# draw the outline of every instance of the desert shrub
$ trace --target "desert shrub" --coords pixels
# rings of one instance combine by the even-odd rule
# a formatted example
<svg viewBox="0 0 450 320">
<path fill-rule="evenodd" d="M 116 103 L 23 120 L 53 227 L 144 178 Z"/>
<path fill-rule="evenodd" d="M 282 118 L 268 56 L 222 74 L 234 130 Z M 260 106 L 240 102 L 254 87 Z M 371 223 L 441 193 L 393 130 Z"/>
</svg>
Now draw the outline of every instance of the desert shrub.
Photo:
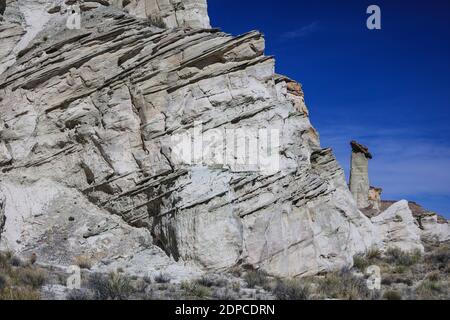
<svg viewBox="0 0 450 320">
<path fill-rule="evenodd" d="M 371 247 L 366 253 L 366 258 L 370 260 L 373 260 L 381 258 L 381 250 L 376 247 Z"/>
<path fill-rule="evenodd" d="M 108 280 L 108 285 L 109 297 L 113 300 L 124 300 L 130 297 L 133 291 L 133 287 L 132 287 L 130 279 L 128 277 L 121 275 L 117 273 L 110 273 Z"/>
<path fill-rule="evenodd" d="M 348 269 L 340 270 L 342 271 L 327 274 L 324 278 L 319 281 L 319 291 L 325 296 L 330 298 L 351 300 L 366 299 L 371 297 L 371 293 L 364 279 L 359 277 L 354 276 Z"/>
<path fill-rule="evenodd" d="M 85 289 L 73 289 L 66 295 L 67 300 L 91 300 L 92 298 L 92 297 L 89 291 Z"/>
<path fill-rule="evenodd" d="M 5 276 L 1 274 L 0 275 L 0 291 L 2 291 L 7 285 L 7 281 L 6 276 Z"/>
<path fill-rule="evenodd" d="M 407 272 L 409 269 L 410 268 L 404 265 L 398 265 L 396 266 L 392 269 L 392 273 L 393 272 L 397 274 L 403 274 L 407 273 Z"/>
<path fill-rule="evenodd" d="M 197 283 L 200 285 L 207 287 L 211 287 L 215 285 L 215 283 L 214 279 L 208 276 L 202 276 L 202 277 L 196 280 L 196 284 Z"/>
<path fill-rule="evenodd" d="M 143 279 L 145 283 L 150 284 L 152 283 L 152 281 L 151 277 L 147 276 L 144 276 Z"/>
<path fill-rule="evenodd" d="M 0 300 L 38 300 L 40 299 L 40 295 L 39 291 L 28 286 L 26 287 L 22 287 L 6 288 L 5 290 L 1 291 L 0 292 Z"/>
<path fill-rule="evenodd" d="M 439 281 L 441 278 L 441 276 L 439 272 L 438 271 L 434 271 L 430 273 L 426 276 L 426 278 L 427 280 L 435 282 Z"/>
<path fill-rule="evenodd" d="M 150 15 L 150 17 L 148 18 L 150 25 L 158 27 L 164 29 L 168 27 L 164 21 L 161 16 L 155 15 Z"/>
<path fill-rule="evenodd" d="M 23 265 L 22 260 L 16 256 L 12 256 L 10 259 L 10 264 L 15 267 L 19 267 Z"/>
<path fill-rule="evenodd" d="M 155 276 L 154 279 L 156 283 L 162 284 L 169 283 L 170 281 L 170 277 L 166 274 L 160 272 L 160 273 Z"/>
<path fill-rule="evenodd" d="M 358 254 L 353 257 L 354 265 L 354 267 L 360 271 L 364 272 L 366 269 L 370 264 L 370 263 L 366 257 L 360 254 Z"/>
<path fill-rule="evenodd" d="M 419 262 L 421 258 L 421 251 L 417 250 L 410 252 L 405 252 L 398 248 L 389 248 L 385 253 L 387 261 L 391 263 L 393 263 L 399 266 L 411 266 Z"/>
<path fill-rule="evenodd" d="M 285 281 L 279 281 L 273 291 L 274 294 L 278 300 L 309 300 L 311 293 L 311 287 L 307 284 L 303 284 L 299 281 L 295 280 L 289 280 Z"/>
<path fill-rule="evenodd" d="M 200 299 L 204 299 L 210 296 L 211 292 L 209 288 L 197 283 L 198 282 L 188 282 L 184 281 L 186 282 L 182 282 L 181 287 L 186 293 L 188 296 L 195 297 Z"/>
<path fill-rule="evenodd" d="M 12 255 L 10 252 L 0 252 L 0 269 L 1 269 L 5 270 L 10 268 L 10 259 Z"/>
<path fill-rule="evenodd" d="M 415 292 L 416 292 L 417 297 L 420 299 L 427 300 L 436 299 L 440 296 L 439 295 L 443 290 L 442 284 L 438 282 L 428 280 L 424 280 L 417 288 Z"/>
<path fill-rule="evenodd" d="M 95 298 L 99 300 L 124 300 L 130 297 L 133 292 L 133 287 L 132 287 L 130 279 L 127 277 L 117 273 L 111 273 L 106 277 L 100 274 L 96 273 L 89 278 L 88 287 L 94 292 Z"/>
<path fill-rule="evenodd" d="M 82 269 L 91 269 L 92 265 L 92 262 L 88 257 L 84 256 L 77 256 L 75 259 L 75 264 Z"/>
<path fill-rule="evenodd" d="M 26 267 L 28 268 L 20 269 L 18 272 L 16 276 L 17 277 L 17 281 L 22 284 L 31 286 L 33 289 L 39 288 L 45 284 L 48 278 L 48 276 L 46 272 L 40 269 L 30 268 L 32 267 Z"/>
<path fill-rule="evenodd" d="M 237 298 L 234 292 L 227 287 L 223 288 L 222 287 L 216 289 L 213 294 L 213 297 L 218 300 L 236 300 Z"/>
<path fill-rule="evenodd" d="M 268 282 L 268 274 L 261 270 L 250 270 L 245 274 L 244 279 L 246 282 L 248 287 L 250 288 L 254 288 L 257 286 L 264 287 Z"/>
<path fill-rule="evenodd" d="M 383 293 L 383 299 L 390 300 L 402 300 L 402 296 L 401 295 L 398 291 L 393 290 L 389 290 Z"/>
<path fill-rule="evenodd" d="M 426 262 L 440 266 L 447 266 L 450 262 L 450 247 L 446 246 L 444 246 L 437 249 L 429 254 L 425 257 Z"/>
<path fill-rule="evenodd" d="M 241 289 L 241 287 L 240 282 L 236 281 L 237 282 L 233 282 L 231 286 L 233 291 L 237 293 L 239 293 Z"/>
</svg>

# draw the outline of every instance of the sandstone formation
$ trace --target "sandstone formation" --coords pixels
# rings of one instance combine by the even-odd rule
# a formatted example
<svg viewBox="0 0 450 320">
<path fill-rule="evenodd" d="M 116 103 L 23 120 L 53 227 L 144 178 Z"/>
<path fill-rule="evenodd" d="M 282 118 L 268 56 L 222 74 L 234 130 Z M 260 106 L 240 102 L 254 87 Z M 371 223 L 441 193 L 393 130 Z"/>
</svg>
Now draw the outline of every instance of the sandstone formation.
<svg viewBox="0 0 450 320">
<path fill-rule="evenodd" d="M 368 199 L 370 186 L 369 180 L 368 165 L 368 161 L 373 158 L 369 152 L 368 148 L 360 144 L 353 140 L 351 143 L 352 150 L 351 161 L 350 184 L 350 189 L 352 194 L 356 201 L 358 208 L 367 208 L 370 204 Z"/>
<path fill-rule="evenodd" d="M 381 247 L 385 249 L 392 247 L 396 247 L 406 251 L 420 250 L 422 252 L 425 250 L 421 241 L 421 232 L 418 223 L 414 218 L 406 200 L 402 200 L 390 206 L 386 211 L 371 219 L 379 231 L 382 241 Z"/>
<path fill-rule="evenodd" d="M 163 249 L 173 260 L 191 264 L 204 270 L 224 270 L 239 264 L 246 264 L 282 276 L 297 276 L 329 270 L 351 264 L 353 255 L 371 246 L 375 240 L 373 227 L 368 219 L 358 211 L 345 183 L 343 174 L 330 150 L 321 150 L 316 132 L 310 124 L 300 85 L 289 79 L 274 74 L 274 59 L 263 55 L 264 41 L 261 33 L 253 32 L 234 38 L 215 29 L 162 29 L 128 15 L 112 6 L 103 6 L 83 15 L 83 29 L 67 30 L 57 14 L 17 58 L 17 62 L 2 75 L 0 87 L 3 100 L 1 111 L 2 126 L 1 137 L 10 159 L 2 165 L 2 187 L 6 208 L 6 223 L 1 246 L 24 252 L 36 251 L 44 261 L 68 264 L 71 258 L 59 259 L 59 251 L 54 249 L 54 257 L 35 242 L 53 229 L 54 237 L 70 242 L 72 252 L 84 251 L 82 233 L 65 236 L 74 222 L 61 218 L 56 229 L 48 220 L 53 219 L 53 211 L 39 216 L 40 223 L 27 223 L 27 232 L 15 229 L 7 221 L 17 216 L 33 216 L 33 212 L 19 210 L 15 205 L 20 194 L 44 182 L 51 189 L 67 188 L 83 200 L 77 202 L 96 207 L 89 214 L 107 213 L 120 217 L 130 226 L 151 232 L 154 244 Z M 203 124 L 203 131 L 243 128 L 277 129 L 281 132 L 279 172 L 269 175 L 256 171 L 241 171 L 238 166 L 189 165 L 178 160 L 174 154 L 173 134 L 192 129 L 195 121 Z M 61 216 L 73 215 L 76 222 L 88 224 L 84 211 L 70 213 L 70 200 L 64 197 L 55 199 L 50 196 L 39 198 L 27 198 L 28 208 L 58 206 Z M 97 252 L 102 250 L 95 240 L 101 233 L 88 238 Z M 111 248 L 110 255 L 122 255 Z M 94 260 L 98 256 L 88 253 Z"/>
<path fill-rule="evenodd" d="M 422 232 L 421 236 L 424 241 L 433 242 L 445 242 L 450 240 L 450 222 L 434 213 L 429 212 L 420 218 L 420 223 Z"/>
<path fill-rule="evenodd" d="M 160 20 L 169 28 L 181 27 L 194 28 L 210 28 L 210 24 L 209 17 L 207 13 L 207 5 L 206 0 L 138 0 L 118 1 L 110 0 L 109 2 L 116 6 L 121 7 L 131 15 L 142 18 L 149 18 L 155 21 Z"/>
<path fill-rule="evenodd" d="M 24 256 L 36 254 L 39 263 L 68 267 L 81 254 L 93 261 L 93 270 L 113 270 L 118 267 L 135 274 L 148 274 L 164 269 L 180 278 L 206 271 L 225 271 L 237 266 L 262 269 L 273 275 L 285 277 L 304 276 L 351 266 L 353 255 L 376 245 L 397 245 L 406 249 L 421 248 L 416 236 L 417 227 L 403 201 L 393 206 L 372 221 L 357 209 L 369 206 L 368 151 L 355 143 L 351 186 L 356 202 L 347 186 L 344 175 L 331 150 L 321 148 L 317 132 L 310 123 L 301 84 L 274 72 L 274 59 L 264 55 L 264 39 L 261 33 L 253 31 L 236 38 L 210 27 L 204 0 L 170 1 L 166 0 L 96 1 L 84 1 L 81 30 L 66 29 L 65 2 L 55 1 L 52 7 L 43 8 L 39 0 L 8 1 L 2 26 L 8 49 L 1 52 L 0 103 L 0 247 Z M 208 150 L 221 150 L 219 139 L 212 143 L 206 137 L 225 134 L 237 131 L 232 147 L 214 154 L 216 161 L 210 162 L 194 151 L 193 163 L 182 156 L 178 137 L 201 134 Z M 273 162 L 248 166 L 237 157 L 231 162 L 218 161 L 248 143 L 248 158 L 268 152 L 277 159 L 274 171 Z M 265 147 L 261 138 L 252 146 L 244 133 L 256 128 L 260 132 L 279 132 Z"/>
</svg>

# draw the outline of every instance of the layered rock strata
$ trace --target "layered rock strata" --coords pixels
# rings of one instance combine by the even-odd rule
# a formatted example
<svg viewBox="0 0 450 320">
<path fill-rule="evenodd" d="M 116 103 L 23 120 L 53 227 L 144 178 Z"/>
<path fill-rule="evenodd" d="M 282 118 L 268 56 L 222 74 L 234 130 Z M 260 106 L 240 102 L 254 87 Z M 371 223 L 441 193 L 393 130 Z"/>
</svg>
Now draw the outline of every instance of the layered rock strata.
<svg viewBox="0 0 450 320">
<path fill-rule="evenodd" d="M 5 22 L 26 30 L 10 43 L 11 51 L 0 62 L 8 65 L 0 76 L 0 247 L 24 255 L 36 254 L 39 263 L 68 266 L 81 254 L 92 260 L 94 270 L 115 270 L 118 266 L 139 275 L 163 269 L 181 277 L 208 271 L 225 271 L 237 266 L 262 269 L 273 275 L 285 277 L 304 276 L 351 266 L 353 255 L 381 243 L 380 235 L 401 246 L 402 242 L 387 236 L 400 225 L 390 223 L 379 227 L 361 213 L 346 184 L 343 172 L 330 149 L 321 148 L 317 132 L 310 123 L 301 84 L 274 73 L 274 58 L 264 55 L 264 36 L 254 31 L 235 37 L 210 28 L 204 1 L 98 1 L 87 10 L 82 10 L 81 30 L 67 30 L 64 9 L 38 9 L 39 0 L 23 0 L 6 9 Z M 137 8 L 145 3 L 147 19 L 140 19 Z M 188 137 L 188 144 L 180 144 L 180 138 Z M 224 139 L 231 132 L 231 145 Z"/>
</svg>

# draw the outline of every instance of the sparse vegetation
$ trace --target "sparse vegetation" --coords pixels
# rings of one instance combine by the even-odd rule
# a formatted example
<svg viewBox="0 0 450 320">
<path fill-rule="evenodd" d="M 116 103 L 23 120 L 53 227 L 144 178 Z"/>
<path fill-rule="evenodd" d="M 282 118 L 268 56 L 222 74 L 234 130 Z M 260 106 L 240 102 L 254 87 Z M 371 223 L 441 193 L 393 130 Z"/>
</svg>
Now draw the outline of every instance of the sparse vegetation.
<svg viewBox="0 0 450 320">
<path fill-rule="evenodd" d="M 411 266 L 419 262 L 422 256 L 421 252 L 417 250 L 412 252 L 405 252 L 398 248 L 389 248 L 386 252 L 385 254 L 388 262 L 395 264 L 398 266 L 404 266 L 406 267 Z"/>
<path fill-rule="evenodd" d="M 371 293 L 367 286 L 365 279 L 360 277 L 355 276 L 351 271 L 347 269 L 340 270 L 342 271 L 326 274 L 319 282 L 319 292 L 323 297 L 328 298 L 337 299 L 354 300 L 367 299 L 371 298 Z"/>
<path fill-rule="evenodd" d="M 77 256 L 75 259 L 75 264 L 81 268 L 82 269 L 91 269 L 92 265 L 92 262 L 88 257 L 84 256 Z"/>
<path fill-rule="evenodd" d="M 161 16 L 157 15 L 150 15 L 148 18 L 150 25 L 158 27 L 164 29 L 168 27 L 164 21 Z"/>
<path fill-rule="evenodd" d="M 40 299 L 40 289 L 46 282 L 48 278 L 47 272 L 43 269 L 34 265 L 25 265 L 20 259 L 9 252 L 0 252 L 0 300 L 35 300 Z"/>
<path fill-rule="evenodd" d="M 82 289 L 66 291 L 66 298 L 72 300 L 88 300 L 92 299 L 107 300 L 136 299 L 144 300 L 151 299 L 218 299 L 222 300 L 253 299 L 305 300 L 320 299 L 348 299 L 352 300 L 371 299 L 396 300 L 404 299 L 448 299 L 450 295 L 449 248 L 444 245 L 427 246 L 427 253 L 423 255 L 418 252 L 404 252 L 398 249 L 390 249 L 383 253 L 375 248 L 369 250 L 364 254 L 356 255 L 353 268 L 300 279 L 280 279 L 270 276 L 262 270 L 248 270 L 236 268 L 228 274 L 209 274 L 193 280 L 180 283 L 171 280 L 171 276 L 162 272 L 151 277 L 128 277 L 125 270 L 118 268 L 116 272 L 108 274 L 93 273 L 88 270 L 89 262 L 85 257 L 76 257 L 77 264 L 83 268 L 83 276 Z M 25 263 L 19 258 L 10 253 L 0 253 L 0 299 L 39 299 L 45 294 L 49 284 L 65 285 L 66 274 L 47 271 L 37 264 Z M 381 290 L 369 290 L 365 271 L 369 265 L 379 266 L 381 270 Z"/>
<path fill-rule="evenodd" d="M 416 290 L 417 298 L 423 300 L 430 300 L 439 299 L 442 293 L 444 293 L 444 287 L 441 283 L 436 281 L 425 280 L 421 282 L 421 283 Z M 448 290 L 446 296 L 448 297 Z"/>
<path fill-rule="evenodd" d="M 307 283 L 302 283 L 298 280 L 286 280 L 284 281 L 278 281 L 278 282 L 274 290 L 274 293 L 277 299 L 282 300 L 309 300 L 311 293 L 311 286 Z"/>
<path fill-rule="evenodd" d="M 127 277 L 118 273 L 111 273 L 106 277 L 101 274 L 96 273 L 90 276 L 89 283 L 89 287 L 94 293 L 94 297 L 99 300 L 123 300 L 129 298 L 135 289 L 132 287 L 130 278 Z"/>
<path fill-rule="evenodd" d="M 181 289 L 183 289 L 186 293 L 188 297 L 192 297 L 196 298 L 203 299 L 210 296 L 211 292 L 210 288 L 204 286 L 196 282 L 183 282 L 181 285 Z"/>
<path fill-rule="evenodd" d="M 166 274 L 162 273 L 158 273 L 160 274 L 156 275 L 154 279 L 156 283 L 163 284 L 169 283 L 170 281 L 170 277 Z"/>
<path fill-rule="evenodd" d="M 267 273 L 261 270 L 250 270 L 244 275 L 244 279 L 246 282 L 249 288 L 255 288 L 256 286 L 263 287 L 268 283 L 268 278 Z"/>
</svg>

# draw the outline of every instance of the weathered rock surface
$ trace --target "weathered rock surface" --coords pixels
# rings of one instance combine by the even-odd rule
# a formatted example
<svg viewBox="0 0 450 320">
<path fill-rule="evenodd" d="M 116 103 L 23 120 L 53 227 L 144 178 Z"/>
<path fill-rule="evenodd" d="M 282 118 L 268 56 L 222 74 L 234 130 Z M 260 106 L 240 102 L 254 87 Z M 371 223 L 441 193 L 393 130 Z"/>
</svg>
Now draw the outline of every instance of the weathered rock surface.
<svg viewBox="0 0 450 320">
<path fill-rule="evenodd" d="M 420 222 L 422 232 L 421 236 L 424 241 L 435 242 L 445 242 L 450 240 L 450 225 L 449 221 L 440 218 L 437 214 L 433 213 L 428 213 L 421 217 Z"/>
<path fill-rule="evenodd" d="M 263 55 L 264 41 L 260 33 L 252 32 L 235 38 L 213 29 L 191 29 L 163 30 L 108 6 L 90 10 L 81 30 L 66 30 L 62 21 L 55 18 L 18 57 L 17 62 L 2 75 L 0 87 L 3 100 L 0 115 L 5 124 L 1 137 L 11 159 L 2 165 L 2 190 L 16 188 L 6 196 L 6 223 L 1 245 L 26 253 L 38 249 L 42 259 L 49 262 L 58 259 L 70 262 L 63 252 L 81 253 L 92 246 L 89 256 L 120 256 L 120 247 L 108 249 L 92 239 L 79 240 L 81 227 L 73 229 L 69 221 L 62 227 L 69 215 L 75 215 L 69 194 L 73 194 L 83 206 L 75 224 L 88 224 L 89 220 L 105 220 L 105 211 L 112 215 L 109 224 L 118 225 L 116 238 L 130 237 L 126 246 L 132 252 L 141 250 L 129 234 L 152 235 L 154 242 L 176 261 L 189 262 L 205 270 L 224 270 L 239 264 L 248 264 L 280 276 L 299 276 L 338 268 L 352 263 L 352 256 L 372 245 L 376 237 L 371 221 L 359 212 L 345 184 L 345 179 L 330 150 L 321 150 L 316 132 L 310 124 L 300 85 L 291 80 L 274 74 L 274 60 Z M 203 132 L 242 128 L 278 129 L 281 133 L 279 171 L 269 175 L 253 170 L 244 170 L 236 164 L 216 166 L 186 164 L 174 155 L 173 134 L 194 128 L 194 121 L 201 123 Z M 26 223 L 15 229 L 8 223 L 25 213 L 16 206 L 16 195 L 35 191 L 44 181 L 64 189 L 68 197 L 58 197 L 57 206 L 49 195 L 55 192 L 51 187 L 37 201 L 44 207 L 58 207 L 50 214 L 37 217 L 40 223 Z M 69 235 L 54 242 L 47 241 L 46 235 L 54 223 Z M 152 264 L 151 259 L 137 259 L 135 265 Z M 131 227 L 140 229 L 128 229 L 117 221 L 119 217 Z M 60 247 L 47 256 L 48 247 Z M 44 244 L 41 250 L 35 245 L 38 240 Z"/>
<path fill-rule="evenodd" d="M 34 17 L 41 15 L 47 23 L 31 25 L 20 20 L 17 26 L 34 32 L 22 34 L 19 42 L 28 44 L 13 56 L 13 64 L 0 75 L 0 220 L 0 246 L 25 255 L 36 253 L 41 263 L 70 265 L 78 255 L 88 256 L 94 263 L 93 270 L 113 270 L 120 267 L 137 274 L 151 273 L 161 269 L 182 277 L 189 277 L 200 270 L 219 271 L 242 265 L 261 268 L 274 275 L 288 277 L 309 275 L 352 265 L 352 256 L 384 241 L 406 248 L 418 247 L 414 225 L 402 203 L 371 220 L 361 213 L 346 184 L 343 172 L 329 149 L 322 149 L 316 132 L 310 123 L 301 84 L 274 73 L 274 59 L 264 55 L 264 39 L 258 31 L 234 37 L 210 28 L 205 1 L 131 1 L 127 2 L 101 1 L 82 13 L 82 29 L 68 31 L 63 17 L 54 8 L 38 11 L 34 0 L 26 1 L 18 12 L 26 16 L 33 9 Z M 208 161 L 196 154 L 193 164 L 181 156 L 177 136 L 203 134 L 204 138 L 237 130 L 235 148 L 247 144 L 248 137 L 239 129 L 278 131 L 279 145 L 272 141 L 269 150 L 278 160 L 272 171 L 274 162 L 249 166 L 235 158 L 232 162 Z M 248 148 L 250 158 L 266 150 L 260 141 Z M 154 18 L 157 12 L 169 29 L 164 29 Z M 234 151 L 235 147 L 223 150 L 222 159 Z M 216 140 L 207 150 L 220 150 Z M 397 211 L 406 224 L 396 222 Z M 152 19 L 138 19 L 143 13 Z M 5 15 L 8 24 L 14 15 Z"/>
<path fill-rule="evenodd" d="M 417 220 L 415 220 L 406 200 L 402 200 L 392 205 L 385 211 L 379 215 L 371 219 L 379 231 L 382 241 L 382 248 L 386 249 L 392 247 L 397 247 L 404 251 L 408 251 L 419 250 L 423 253 L 424 249 L 421 239 L 421 232 Z"/>
<path fill-rule="evenodd" d="M 152 276 L 162 271 L 167 272 L 182 278 L 191 277 L 199 274 L 198 270 L 175 263 L 159 248 L 153 244 L 150 232 L 146 229 L 129 226 L 118 216 L 112 215 L 89 202 L 85 196 L 76 190 L 57 183 L 48 179 L 41 179 L 35 182 L 2 180 L 0 187 L 0 198 L 3 204 L 2 210 L 7 218 L 3 229 L 0 249 L 19 252 L 26 257 L 35 254 L 38 258 L 37 262 L 61 267 L 74 265 L 81 256 L 94 265 L 93 271 L 115 271 L 119 267 L 132 274 Z"/>
<path fill-rule="evenodd" d="M 442 216 L 428 210 L 423 207 L 418 203 L 409 201 L 408 204 L 413 216 L 417 221 L 421 231 L 421 237 L 423 241 L 428 242 L 447 242 L 450 238 L 450 222 Z M 385 200 L 381 202 L 381 210 L 385 210 L 389 208 L 396 201 L 387 201 Z"/>
<path fill-rule="evenodd" d="M 207 11 L 207 5 L 206 0 L 131 0 L 127 1 L 110 1 L 112 4 L 121 7 L 122 5 L 125 11 L 134 16 L 142 18 L 149 18 L 154 20 L 161 19 L 164 24 L 169 28 L 181 27 L 194 28 L 210 28 L 210 23 Z"/>
<path fill-rule="evenodd" d="M 353 140 L 351 143 L 352 150 L 351 161 L 350 184 L 350 188 L 351 192 L 357 203 L 358 208 L 362 209 L 366 208 L 370 206 L 369 197 L 369 192 L 370 188 L 368 168 L 368 163 L 372 156 L 369 152 L 368 148 L 360 144 Z"/>
</svg>

